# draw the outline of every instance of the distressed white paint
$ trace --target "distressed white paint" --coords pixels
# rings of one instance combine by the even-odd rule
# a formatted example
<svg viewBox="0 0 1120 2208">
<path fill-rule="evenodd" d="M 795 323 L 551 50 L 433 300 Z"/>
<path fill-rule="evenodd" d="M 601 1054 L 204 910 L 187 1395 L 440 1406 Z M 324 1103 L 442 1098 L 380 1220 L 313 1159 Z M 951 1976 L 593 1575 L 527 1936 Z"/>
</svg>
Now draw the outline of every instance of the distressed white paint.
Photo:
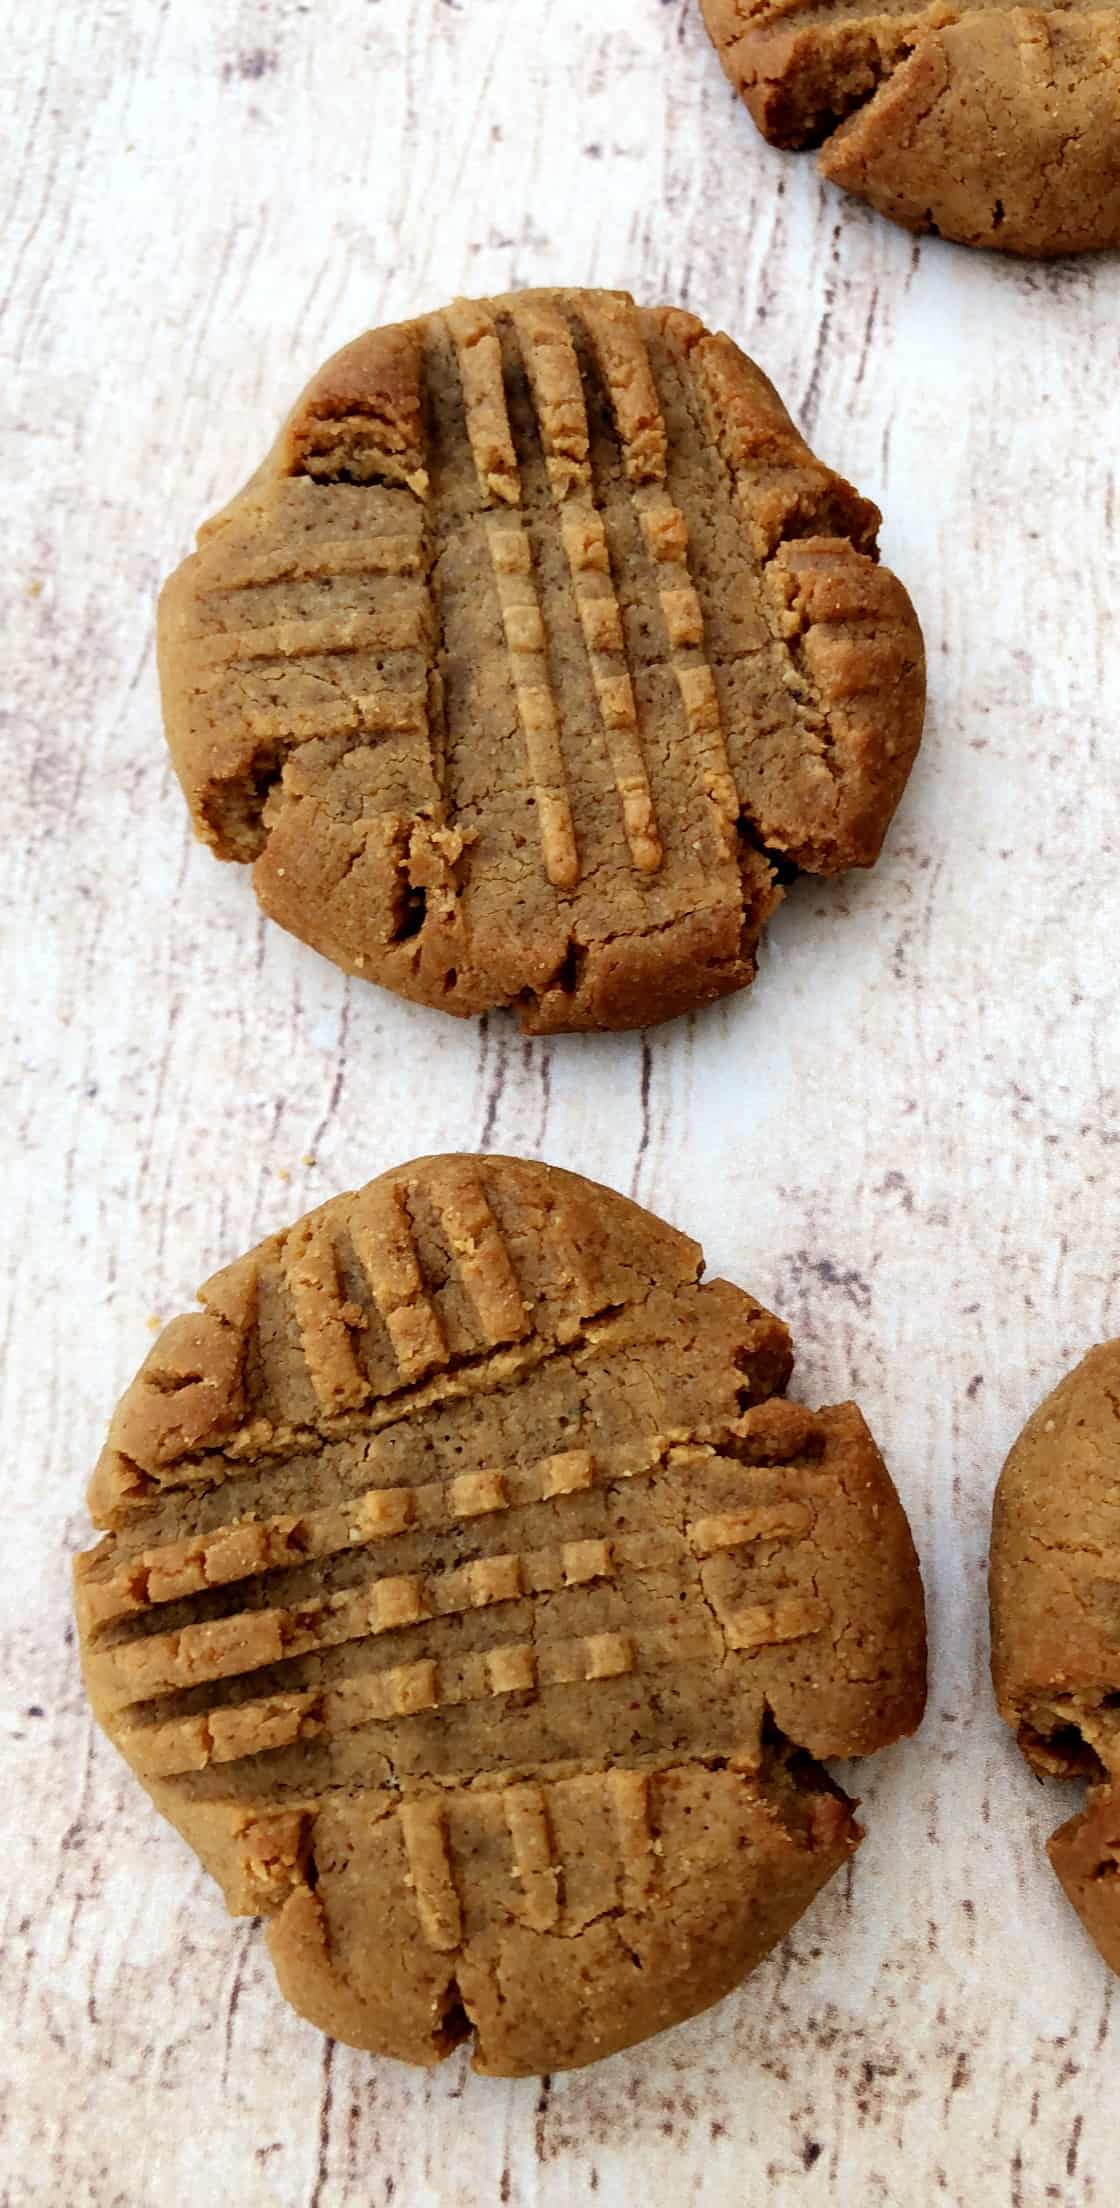
<svg viewBox="0 0 1120 2208">
<path fill-rule="evenodd" d="M 2 47 L 14 144 L 13 284 L 4 337 L 6 571 L 6 1203 L 12 1303 L 3 1375 L 8 1456 L 3 1611 L 3 2201 L 108 2208 L 219 2201 L 255 2208 L 393 2207 L 663 2203 L 1029 2208 L 1120 2199 L 1114 1988 L 1051 1883 L 1041 1843 L 1068 1800 L 1031 1782 L 996 1723 L 987 1688 L 982 1579 L 990 1488 L 1025 1410 L 1089 1340 L 1120 1328 L 1117 1264 L 1120 649 L 1115 628 L 1118 262 L 1025 268 L 910 239 L 822 188 L 810 164 L 764 149 L 725 86 L 691 0 L 48 0 L 11 4 Z M 459 2058 L 429 2077 L 329 2048 L 277 1999 L 259 1935 L 235 1923 L 87 1720 L 68 1631 L 68 1552 L 86 1537 L 81 1494 L 110 1406 L 146 1347 L 148 1315 L 182 1307 L 207 1271 L 314 1200 L 414 1152 L 486 1136 L 613 1181 L 705 1237 L 710 1258 L 794 1321 L 808 1396 L 858 1394 L 887 1450 L 919 1536 L 933 1609 L 933 1688 L 923 1736 L 860 1775 L 869 1836 L 857 1862 L 749 1986 L 715 2013 L 592 2074 L 510 2085 L 473 2079 Z M 886 554 L 912 589 L 928 636 L 933 697 L 925 751 L 877 873 L 795 893 L 775 925 L 753 995 L 648 1037 L 525 1044 L 500 1022 L 462 1027 L 355 986 L 257 917 L 247 880 L 194 847 L 161 749 L 152 654 L 153 592 L 201 516 L 243 479 L 311 366 L 359 328 L 470 292 L 552 280 L 625 283 L 726 325 L 764 364 L 821 450 L 884 505 Z"/>
</svg>

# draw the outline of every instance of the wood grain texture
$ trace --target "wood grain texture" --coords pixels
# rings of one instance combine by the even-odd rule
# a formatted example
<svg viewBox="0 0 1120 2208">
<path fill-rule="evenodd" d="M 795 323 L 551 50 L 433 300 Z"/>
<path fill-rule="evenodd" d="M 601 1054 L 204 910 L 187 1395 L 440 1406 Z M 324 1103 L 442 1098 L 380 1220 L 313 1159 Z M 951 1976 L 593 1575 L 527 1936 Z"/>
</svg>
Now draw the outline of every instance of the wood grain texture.
<svg viewBox="0 0 1120 2208">
<path fill-rule="evenodd" d="M 1034 1784 L 999 1725 L 987 1686 L 983 1570 L 993 1481 L 1024 1414 L 1091 1340 L 1120 1330 L 1117 1175 L 1120 1158 L 1117 448 L 1120 269 L 1114 257 L 1034 269 L 907 238 L 762 144 L 725 84 L 692 0 L 211 0 L 10 4 L 4 35 L 13 272 L 3 337 L 7 557 L 5 1218 L 9 1565 L 2 1582 L 3 2202 L 118 2208 L 219 2199 L 255 2208 L 660 2202 L 784 2208 L 1117 2202 L 1117 1993 L 1056 1888 L 1042 1849 L 1069 1796 Z M 426 2076 L 330 2046 L 283 2009 L 255 1928 L 237 1923 L 88 1720 L 69 1627 L 68 1554 L 88 1537 L 81 1495 L 113 1401 L 148 1345 L 147 1320 L 183 1307 L 204 1275 L 315 1200 L 423 1149 L 526 1149 L 636 1192 L 793 1323 L 808 1397 L 859 1396 L 910 1509 L 932 1596 L 933 1692 L 923 1736 L 858 1774 L 869 1837 L 854 1864 L 743 1991 L 710 2015 L 595 2072 L 532 2084 L 475 2080 L 461 2058 Z M 468 293 L 575 279 L 681 300 L 757 356 L 820 451 L 885 507 L 884 554 L 913 592 L 929 641 L 932 701 L 926 747 L 876 873 L 792 894 L 751 995 L 648 1036 L 523 1042 L 505 1019 L 460 1026 L 350 982 L 257 915 L 247 880 L 195 847 L 160 744 L 152 649 L 153 594 L 198 520 L 243 481 L 311 367 L 360 328 Z"/>
</svg>

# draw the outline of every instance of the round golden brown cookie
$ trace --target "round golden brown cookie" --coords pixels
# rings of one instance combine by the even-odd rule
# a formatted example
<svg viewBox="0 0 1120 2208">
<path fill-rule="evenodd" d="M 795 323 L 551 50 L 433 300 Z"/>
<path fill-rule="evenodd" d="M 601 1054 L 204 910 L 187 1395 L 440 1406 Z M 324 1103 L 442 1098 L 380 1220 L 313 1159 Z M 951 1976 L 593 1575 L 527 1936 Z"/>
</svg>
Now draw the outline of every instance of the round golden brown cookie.
<svg viewBox="0 0 1120 2208">
<path fill-rule="evenodd" d="M 159 652 L 167 739 L 199 833 L 221 857 L 251 862 L 264 909 L 343 968 L 431 1006 L 466 1015 L 513 1004 L 529 1031 L 644 1026 L 749 984 L 782 871 L 829 872 L 874 861 L 919 743 L 925 687 L 921 637 L 905 591 L 874 559 L 878 512 L 809 454 L 768 381 L 729 341 L 680 311 L 639 309 L 621 293 L 550 290 L 467 304 L 361 337 L 319 371 L 250 486 L 200 532 L 200 548 L 167 582 L 159 611 Z"/>
<path fill-rule="evenodd" d="M 1120 1973 L 1120 1339 L 1094 1348 L 1037 1409 L 1010 1453 L 999 1482 L 994 1505 L 990 1579 L 993 1676 L 998 1705 L 1032 1768 L 1041 1775 L 1088 1780 L 1087 1807 L 1053 1834 L 1048 1846 L 1051 1860 L 1068 1897 L 1107 1962 Z"/>
<path fill-rule="evenodd" d="M 867 1754 L 917 1726 L 925 1697 L 924 1600 L 909 1526 L 874 1443 L 854 1404 L 813 1411 L 782 1398 L 792 1359 L 785 1326 L 728 1282 L 701 1284 L 699 1247 L 633 1204 L 576 1176 L 511 1158 L 443 1157 L 415 1162 L 323 1206 L 214 1277 L 201 1292 L 204 1313 L 171 1321 L 119 1405 L 89 1495 L 104 1540 L 76 1563 L 76 1601 L 86 1681 L 95 1712 L 160 1808 L 192 1843 L 238 1913 L 266 1915 L 280 1986 L 299 2011 L 344 2042 L 428 2064 L 474 2032 L 476 2067 L 508 2075 L 580 2064 L 636 2041 L 719 1999 L 778 1941 L 861 1838 L 849 1803 L 814 1759 Z"/>
<path fill-rule="evenodd" d="M 963 243 L 1039 257 L 1120 245 L 1120 7 L 1073 4 L 1042 9 L 1009 6 L 998 0 L 939 0 L 924 7 L 902 0 L 865 7 L 857 0 L 700 0 L 706 24 L 728 76 L 769 142 L 789 149 L 820 145 L 820 172 L 913 231 L 933 231 Z"/>
</svg>

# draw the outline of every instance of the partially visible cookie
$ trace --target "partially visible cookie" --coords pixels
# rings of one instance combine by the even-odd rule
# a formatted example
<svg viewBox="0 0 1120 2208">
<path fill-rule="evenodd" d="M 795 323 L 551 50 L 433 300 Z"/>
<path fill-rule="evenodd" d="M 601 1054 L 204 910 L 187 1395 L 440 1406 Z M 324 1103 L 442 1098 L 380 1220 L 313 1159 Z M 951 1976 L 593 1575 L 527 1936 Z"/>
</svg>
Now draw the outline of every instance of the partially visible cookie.
<svg viewBox="0 0 1120 2208">
<path fill-rule="evenodd" d="M 796 869 L 822 874 L 874 862 L 919 744 L 925 695 L 922 638 L 904 589 L 876 560 L 877 510 L 810 454 L 765 376 L 727 339 L 672 308 L 638 309 L 624 293 L 555 290 L 471 303 L 360 337 L 315 375 L 253 482 L 200 532 L 199 548 L 166 583 L 159 610 L 159 658 L 167 738 L 197 831 L 222 858 L 250 863 L 264 909 L 343 968 L 438 1009 L 467 1015 L 509 1004 L 529 1030 L 642 1027 L 749 984 L 764 923 Z"/>
<path fill-rule="evenodd" d="M 704 18 L 727 74 L 769 142 L 792 149 L 820 145 L 819 170 L 907 228 L 1018 254 L 1045 256 L 1120 245 L 1120 7 L 1078 4 L 1038 8 L 1008 6 L 997 0 L 936 0 L 924 7 L 905 0 L 864 7 L 859 0 L 701 0 Z"/>
<path fill-rule="evenodd" d="M 1066 1893 L 1107 1962 L 1120 1973 L 1120 1339 L 1092 1349 L 1034 1413 L 1007 1459 L 995 1497 L 990 1574 L 993 1676 L 999 1708 L 1030 1764 L 1041 1775 L 1088 1781 L 1087 1807 L 1052 1835 L 1048 1853 Z"/>
<path fill-rule="evenodd" d="M 849 1802 L 815 1758 L 867 1754 L 915 1728 L 924 1705 L 925 1651 L 921 1580 L 904 1511 L 856 1406 L 811 1410 L 783 1398 L 792 1360 L 785 1326 L 728 1282 L 701 1284 L 698 1246 L 622 1198 L 570 1174 L 511 1159 L 446 1157 L 417 1161 L 323 1206 L 218 1274 L 202 1291 L 203 1313 L 170 1322 L 119 1405 L 89 1495 L 102 1543 L 77 1560 L 75 1590 L 84 1672 L 94 1710 L 157 1804 L 193 1845 L 236 1913 L 265 1916 L 280 1986 L 301 2013 L 345 2042 L 428 2064 L 474 2033 L 476 2067 L 509 2075 L 581 2064 L 647 2036 L 722 1997 L 779 1940 L 862 1837 Z"/>
</svg>

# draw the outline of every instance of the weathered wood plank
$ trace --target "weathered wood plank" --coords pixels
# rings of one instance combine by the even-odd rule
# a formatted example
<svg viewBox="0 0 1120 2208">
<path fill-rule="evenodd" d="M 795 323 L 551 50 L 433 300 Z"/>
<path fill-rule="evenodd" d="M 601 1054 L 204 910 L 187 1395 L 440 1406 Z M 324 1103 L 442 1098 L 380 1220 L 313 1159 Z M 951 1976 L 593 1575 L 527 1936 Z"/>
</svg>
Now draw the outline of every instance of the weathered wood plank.
<svg viewBox="0 0 1120 2208">
<path fill-rule="evenodd" d="M 276 0 L 85 6 L 12 7 L 3 43 L 13 141 L 12 284 L 4 333 L 8 563 L 6 1224 L 11 1308 L 2 1376 L 10 1465 L 4 1619 L 3 2199 L 100 2208 L 218 2198 L 251 2208 L 608 2202 L 980 2204 L 1114 2203 L 1120 2195 L 1113 1990 L 1048 1875 L 1041 1842 L 1064 1808 L 1018 1767 L 988 1698 L 981 1580 L 991 1486 L 1023 1413 L 1092 1337 L 1120 1329 L 1115 1203 L 1120 1067 L 1115 1004 L 1120 796 L 1117 779 L 1116 260 L 1032 270 L 908 240 L 760 143 L 723 81 L 691 0 L 339 0 L 327 11 Z M 68 1623 L 67 1552 L 86 1538 L 81 1492 L 113 1399 L 146 1348 L 146 1318 L 181 1307 L 206 1272 L 314 1199 L 421 1149 L 478 1145 L 540 1151 L 634 1192 L 705 1239 L 710 1257 L 794 1322 L 809 1396 L 860 1395 L 910 1505 L 932 1592 L 934 1683 L 924 1737 L 858 1777 L 869 1837 L 856 1863 L 743 1993 L 706 2018 L 591 2075 L 511 2086 L 473 2079 L 459 2059 L 427 2077 L 325 2046 L 278 2002 L 259 1934 L 231 1921 L 179 1840 L 160 1826 L 85 1714 Z M 360 327 L 468 292 L 574 277 L 683 300 L 757 354 L 821 450 L 885 506 L 885 553 L 913 590 L 929 639 L 933 698 L 927 747 L 877 873 L 790 897 L 752 997 L 642 1039 L 525 1043 L 501 1020 L 460 1026 L 353 985 L 256 916 L 247 882 L 194 847 L 160 746 L 151 641 L 154 590 L 200 516 L 246 475 L 306 372 Z"/>
</svg>

